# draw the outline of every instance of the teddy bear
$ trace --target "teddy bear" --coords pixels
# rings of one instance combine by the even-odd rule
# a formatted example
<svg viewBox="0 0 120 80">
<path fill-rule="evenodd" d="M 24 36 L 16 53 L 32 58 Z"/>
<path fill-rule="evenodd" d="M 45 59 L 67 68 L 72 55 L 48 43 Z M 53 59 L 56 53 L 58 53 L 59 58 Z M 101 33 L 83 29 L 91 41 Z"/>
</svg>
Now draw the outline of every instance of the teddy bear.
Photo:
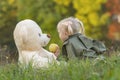
<svg viewBox="0 0 120 80">
<path fill-rule="evenodd" d="M 25 67 L 29 65 L 30 64 L 33 66 L 31 67 L 37 68 L 44 67 L 48 67 L 49 65 L 50 64 L 57 63 L 59 62 L 55 59 L 57 58 L 54 54 L 43 48 L 45 46 L 49 43 L 50 39 L 50 35 L 46 34 L 43 34 L 41 29 L 39 25 L 34 21 L 30 19 L 27 19 L 23 20 L 17 23 L 16 27 L 15 28 L 13 33 L 14 39 L 18 52 L 19 56 L 18 59 L 19 65 L 25 66 Z"/>
</svg>

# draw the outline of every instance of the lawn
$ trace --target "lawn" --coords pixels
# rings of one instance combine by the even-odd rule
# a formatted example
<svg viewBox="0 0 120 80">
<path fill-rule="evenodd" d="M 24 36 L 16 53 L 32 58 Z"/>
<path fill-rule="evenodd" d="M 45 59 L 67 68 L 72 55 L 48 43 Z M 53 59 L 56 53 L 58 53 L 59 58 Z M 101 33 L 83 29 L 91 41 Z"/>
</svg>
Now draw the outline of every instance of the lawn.
<svg viewBox="0 0 120 80">
<path fill-rule="evenodd" d="M 63 59 L 59 62 L 62 64 L 58 65 L 53 65 L 48 68 L 42 69 L 34 69 L 30 67 L 29 67 L 25 69 L 19 68 L 19 66 L 17 64 L 13 63 L 7 64 L 3 66 L 0 67 L 0 80 L 120 80 L 120 54 L 119 56 L 120 52 L 118 51 L 117 51 L 113 53 L 115 55 L 110 55 L 112 56 L 104 58 L 100 58 L 93 60 L 85 59 L 87 60 L 74 60 L 68 61 L 66 64 Z"/>
</svg>

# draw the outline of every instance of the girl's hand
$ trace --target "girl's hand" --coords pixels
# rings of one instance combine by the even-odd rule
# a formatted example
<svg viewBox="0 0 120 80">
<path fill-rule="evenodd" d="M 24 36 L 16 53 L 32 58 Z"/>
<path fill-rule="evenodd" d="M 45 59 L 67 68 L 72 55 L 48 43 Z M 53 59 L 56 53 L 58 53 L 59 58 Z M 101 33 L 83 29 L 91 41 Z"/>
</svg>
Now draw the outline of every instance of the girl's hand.
<svg viewBox="0 0 120 80">
<path fill-rule="evenodd" d="M 60 49 L 59 46 L 58 46 L 54 54 L 55 54 L 56 57 L 58 57 L 60 53 Z"/>
<path fill-rule="evenodd" d="M 58 45 L 54 43 L 52 43 L 51 45 L 50 43 L 49 50 L 50 52 L 54 53 L 55 57 L 56 56 L 57 58 L 60 53 L 60 49 Z"/>
</svg>

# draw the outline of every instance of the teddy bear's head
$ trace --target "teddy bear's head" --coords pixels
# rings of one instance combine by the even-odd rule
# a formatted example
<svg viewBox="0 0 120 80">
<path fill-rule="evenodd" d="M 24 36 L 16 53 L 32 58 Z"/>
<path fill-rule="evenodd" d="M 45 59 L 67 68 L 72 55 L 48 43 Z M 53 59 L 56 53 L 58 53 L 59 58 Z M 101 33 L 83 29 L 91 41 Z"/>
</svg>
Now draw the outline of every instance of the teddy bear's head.
<svg viewBox="0 0 120 80">
<path fill-rule="evenodd" d="M 63 42 L 64 41 L 68 38 L 68 36 L 72 35 L 76 33 L 79 33 L 84 34 L 84 28 L 83 23 L 78 19 L 73 17 L 70 17 L 66 18 L 62 20 L 58 23 L 57 28 L 59 35 L 59 36 Z"/>
<path fill-rule="evenodd" d="M 30 50 L 28 51 L 34 50 L 38 50 L 42 47 L 47 45 L 50 40 L 50 36 L 46 34 L 43 34 L 41 29 L 37 24 L 37 23 L 31 20 L 27 19 L 27 20 L 20 21 L 16 26 L 15 30 L 14 31 L 14 37 L 15 43 L 19 51 L 20 50 Z"/>
</svg>

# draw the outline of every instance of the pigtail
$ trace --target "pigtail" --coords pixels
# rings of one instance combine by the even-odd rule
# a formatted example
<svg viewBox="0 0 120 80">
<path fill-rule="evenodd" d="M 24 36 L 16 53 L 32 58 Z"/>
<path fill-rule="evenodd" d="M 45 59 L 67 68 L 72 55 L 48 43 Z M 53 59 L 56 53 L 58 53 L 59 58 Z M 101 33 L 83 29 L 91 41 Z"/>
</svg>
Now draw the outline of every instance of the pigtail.
<svg viewBox="0 0 120 80">
<path fill-rule="evenodd" d="M 81 26 L 80 32 L 83 34 L 85 34 L 84 31 L 84 27 L 82 22 L 80 20 L 79 22 Z"/>
<path fill-rule="evenodd" d="M 72 35 L 73 34 L 73 30 L 70 24 L 68 26 L 68 31 L 69 35 Z"/>
<path fill-rule="evenodd" d="M 80 31 L 79 32 L 83 34 L 85 34 L 83 22 L 76 18 L 75 18 L 78 22 L 80 25 Z"/>
<path fill-rule="evenodd" d="M 73 34 L 73 30 L 71 24 L 72 26 L 72 22 L 70 21 L 66 21 L 61 24 L 65 25 L 69 35 L 72 35 Z"/>
</svg>

